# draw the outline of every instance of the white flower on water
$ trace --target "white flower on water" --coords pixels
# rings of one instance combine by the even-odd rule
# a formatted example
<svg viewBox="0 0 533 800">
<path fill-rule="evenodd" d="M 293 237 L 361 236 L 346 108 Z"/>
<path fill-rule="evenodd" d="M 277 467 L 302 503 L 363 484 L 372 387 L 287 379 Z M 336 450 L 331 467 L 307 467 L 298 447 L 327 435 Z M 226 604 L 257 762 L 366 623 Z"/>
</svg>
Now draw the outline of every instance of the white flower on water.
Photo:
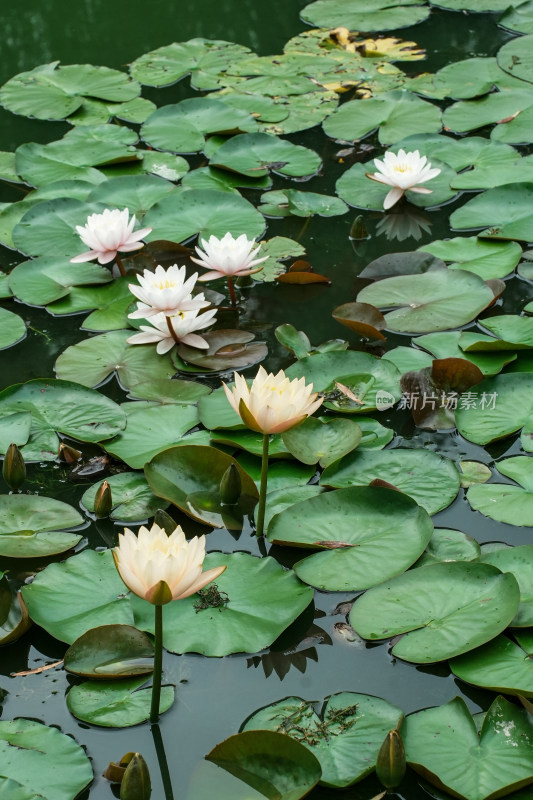
<svg viewBox="0 0 533 800">
<path fill-rule="evenodd" d="M 186 280 L 186 268 L 173 265 L 166 270 L 158 264 L 154 273 L 145 269 L 143 276 L 138 274 L 137 278 L 140 285 L 129 284 L 129 289 L 147 308 L 130 313 L 130 318 L 143 318 L 147 319 L 161 313 L 170 317 L 174 316 L 180 312 L 196 311 L 209 305 L 203 294 L 193 297 L 191 293 L 198 277 L 197 272 Z"/>
<path fill-rule="evenodd" d="M 254 258 L 260 248 L 254 240 L 249 240 L 244 233 L 235 239 L 228 231 L 222 239 L 212 236 L 207 240 L 201 239 L 202 249 L 195 247 L 199 258 L 191 257 L 191 260 L 210 271 L 199 276 L 199 281 L 207 281 L 217 278 L 246 276 L 259 271 L 263 268 L 252 269 L 269 257 Z"/>
<path fill-rule="evenodd" d="M 134 232 L 136 221 L 135 214 L 129 220 L 129 209 L 122 210 L 116 209 L 107 209 L 102 212 L 89 215 L 84 226 L 76 226 L 76 230 L 82 241 L 90 250 L 72 258 L 70 263 L 84 263 L 97 258 L 100 264 L 107 264 L 114 260 L 119 252 L 128 252 L 140 249 L 145 245 L 140 241 L 151 232 L 153 228 L 143 228 Z"/>
<path fill-rule="evenodd" d="M 441 170 L 437 168 L 431 168 L 431 163 L 427 161 L 427 156 L 421 156 L 418 150 L 407 153 L 401 148 L 397 155 L 390 151 L 386 152 L 382 161 L 374 158 L 374 163 L 379 172 L 366 174 L 368 178 L 392 187 L 385 198 L 384 203 L 384 210 L 391 208 L 404 194 L 408 190 L 427 195 L 433 191 L 418 185 L 427 182 L 440 174 Z"/>
<path fill-rule="evenodd" d="M 130 337 L 127 342 L 131 344 L 150 344 L 157 343 L 157 354 L 162 355 L 170 351 L 176 342 L 169 327 L 169 322 L 172 327 L 175 335 L 179 341 L 196 348 L 205 349 L 209 347 L 208 343 L 205 339 L 193 332 L 209 327 L 215 320 L 216 308 L 200 314 L 197 309 L 189 311 L 182 311 L 170 317 L 162 313 L 150 317 L 150 326 L 140 325 L 141 332 Z M 142 303 L 138 303 L 137 315 L 143 317 L 150 307 Z M 203 300 L 205 295 L 199 294 L 196 299 Z"/>
</svg>

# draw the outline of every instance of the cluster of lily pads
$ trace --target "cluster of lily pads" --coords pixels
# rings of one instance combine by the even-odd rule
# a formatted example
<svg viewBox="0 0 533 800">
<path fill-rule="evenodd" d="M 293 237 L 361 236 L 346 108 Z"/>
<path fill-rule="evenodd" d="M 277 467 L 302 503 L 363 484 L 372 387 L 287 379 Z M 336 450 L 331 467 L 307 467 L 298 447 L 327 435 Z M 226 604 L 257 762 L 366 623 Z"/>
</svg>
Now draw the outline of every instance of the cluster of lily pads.
<svg viewBox="0 0 533 800">
<path fill-rule="evenodd" d="M 199 39 L 169 45 L 137 58 L 126 72 L 88 65 L 45 64 L 11 79 L 0 90 L 3 108 L 41 120 L 65 120 L 73 126 L 60 140 L 0 154 L 0 178 L 22 189 L 25 198 L 0 207 L 0 240 L 20 261 L 0 282 L 1 297 L 44 308 L 56 317 L 84 313 L 81 339 L 58 355 L 54 373 L 0 391 L 0 444 L 6 480 L 21 491 L 0 495 L 0 645 L 10 645 L 34 624 L 68 646 L 63 667 L 73 677 L 66 707 L 82 723 L 119 729 L 149 720 L 155 625 L 150 601 L 126 589 L 112 559 L 115 531 L 97 522 L 98 546 L 87 546 L 87 523 L 107 516 L 118 525 L 136 526 L 152 519 L 171 535 L 179 519 L 244 535 L 265 532 L 262 557 L 235 550 L 230 534 L 226 552 L 208 552 L 204 567 L 220 572 L 215 584 L 163 606 L 165 650 L 215 657 L 244 652 L 257 658 L 313 606 L 314 590 L 350 593 L 346 630 L 370 644 L 392 639 L 391 655 L 414 665 L 442 664 L 464 683 L 520 699 L 525 707 L 499 696 L 481 720 L 460 699 L 409 715 L 381 698 L 349 691 L 330 696 L 319 713 L 312 700 L 292 696 L 251 714 L 239 733 L 216 747 L 193 775 L 190 798 L 205 798 L 205 786 L 217 784 L 221 796 L 240 797 L 243 779 L 261 796 L 302 797 L 317 784 L 344 789 L 374 772 L 381 744 L 391 730 L 401 729 L 406 761 L 430 783 L 469 800 L 500 796 L 533 782 L 532 734 L 533 544 L 480 543 L 462 531 L 434 526 L 431 517 L 452 504 L 464 489 L 469 507 L 492 520 L 523 528 L 533 521 L 533 304 L 527 301 L 518 313 L 502 313 L 507 279 L 517 274 L 526 295 L 533 280 L 533 211 L 533 163 L 520 146 L 531 144 L 533 3 L 495 0 L 443 0 L 437 6 L 451 11 L 498 11 L 500 24 L 517 34 L 492 58 L 469 58 L 433 73 L 406 74 L 394 63 L 420 60 L 425 54 L 414 42 L 364 35 L 422 22 L 437 4 L 405 0 L 317 0 L 301 13 L 315 28 L 290 39 L 281 55 L 264 58 L 237 44 Z M 420 152 L 434 166 L 428 194 L 406 190 L 404 203 L 432 209 L 477 192 L 449 214 L 452 231 L 469 233 L 423 244 L 416 252 L 383 254 L 358 273 L 366 285 L 330 313 L 351 335 L 316 345 L 289 321 L 277 326 L 274 334 L 287 362 L 285 377 L 311 384 L 322 400 L 305 422 L 269 435 L 228 399 L 235 379 L 269 357 L 268 345 L 244 327 L 255 283 L 328 284 L 329 278 L 313 271 L 298 240 L 264 233 L 280 217 L 336 216 L 360 209 L 351 238 L 365 240 L 367 224 L 382 210 L 390 187 L 368 179 L 372 159 L 349 166 L 336 182 L 337 197 L 302 191 L 293 183 L 317 174 L 323 165 L 317 152 L 283 137 L 318 125 L 350 155 L 373 133 L 390 154 Z M 245 270 L 230 287 L 231 307 L 227 307 L 224 288 L 194 295 L 188 283 L 182 301 L 212 308 L 201 337 L 173 336 L 161 349 L 148 329 L 135 333 L 151 302 L 144 282 L 179 272 L 182 288 L 198 260 L 189 244 L 197 234 L 204 241 L 242 236 L 260 248 L 257 271 Z M 0 722 L 0 790 L 9 800 L 72 799 L 92 780 L 93 770 L 82 748 L 53 727 L 22 719 Z M 82 513 L 58 499 L 28 492 L 10 456 L 17 451 L 26 462 L 70 464 L 82 475 L 95 451 L 112 472 L 83 491 Z M 82 263 L 80 235 L 90 220 L 112 214 L 140 220 L 113 270 L 113 257 Z M 479 449 L 479 461 L 450 458 L 427 448 L 399 446 L 388 423 L 395 407 L 429 436 L 460 435 Z M 158 107 L 141 95 L 142 86 L 166 89 L 187 76 L 199 96 Z M 13 347 L 27 335 L 22 315 L 1 308 L 0 346 Z M 98 389 L 114 377 L 128 397 L 120 404 Z M 482 447 L 501 441 L 514 447 L 494 462 Z M 269 458 L 266 507 L 259 500 L 262 459 Z M 160 713 L 174 704 L 174 686 L 162 686 Z M 13 559 L 22 559 L 33 575 L 22 587 Z"/>
</svg>

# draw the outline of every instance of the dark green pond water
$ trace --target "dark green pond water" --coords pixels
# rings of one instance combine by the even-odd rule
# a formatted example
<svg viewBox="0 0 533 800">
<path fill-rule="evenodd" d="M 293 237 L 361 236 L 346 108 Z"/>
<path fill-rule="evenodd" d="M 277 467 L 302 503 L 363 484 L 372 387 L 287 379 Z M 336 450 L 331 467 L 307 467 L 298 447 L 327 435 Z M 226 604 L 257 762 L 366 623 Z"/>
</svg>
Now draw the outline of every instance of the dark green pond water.
<svg viewBox="0 0 533 800">
<path fill-rule="evenodd" d="M 316 593 L 315 619 L 307 612 L 270 651 L 253 656 L 239 655 L 219 659 L 165 654 L 164 678 L 177 686 L 177 702 L 161 721 L 176 797 L 184 797 L 191 773 L 202 757 L 217 743 L 236 732 L 252 711 L 288 695 L 319 699 L 344 689 L 384 697 L 408 712 L 463 696 L 472 710 L 487 709 L 494 694 L 464 686 L 450 674 L 446 663 L 420 668 L 391 658 L 386 645 L 370 645 L 346 639 L 342 604 L 353 595 Z M 141 3 L 136 0 L 26 1 L 22 4 L 4 3 L 0 15 L 3 43 L 0 65 L 0 84 L 18 72 L 46 62 L 91 63 L 121 68 L 139 55 L 162 45 L 198 36 L 223 39 L 247 45 L 261 54 L 279 53 L 286 41 L 306 27 L 297 16 L 307 0 L 236 0 L 232 3 L 215 0 L 153 0 Z M 357 275 L 371 260 L 384 253 L 415 249 L 425 242 L 449 237 L 449 207 L 438 211 L 417 211 L 430 228 L 418 241 L 389 238 L 376 227 L 382 214 L 365 214 L 370 240 L 354 244 L 348 236 L 356 211 L 334 219 L 311 218 L 309 222 L 295 218 L 268 222 L 269 235 L 285 235 L 302 241 L 317 272 L 326 272 L 333 285 L 300 287 L 258 284 L 249 294 L 242 326 L 259 326 L 271 350 L 266 367 L 287 366 L 292 360 L 272 335 L 276 326 L 288 321 L 306 332 L 314 344 L 336 337 L 350 339 L 351 333 L 331 319 L 332 308 L 353 298 L 363 285 Z M 0 651 L 0 686 L 10 692 L 3 706 L 3 720 L 21 716 L 56 725 L 86 747 L 93 762 L 95 781 L 84 797 L 99 800 L 111 797 L 110 785 L 101 776 L 108 762 L 131 750 L 140 751 L 150 763 L 155 800 L 163 797 L 149 725 L 120 730 L 94 728 L 74 720 L 65 707 L 65 693 L 71 681 L 61 669 L 13 679 L 9 674 L 61 659 L 66 647 L 37 629 Z M 497 27 L 491 15 L 464 16 L 436 11 L 425 24 L 394 33 L 427 49 L 427 62 L 401 65 L 408 71 L 436 70 L 447 63 L 474 55 L 494 55 L 510 35 Z M 86 337 L 78 330 L 84 315 L 55 319 L 45 311 L 12 303 L 5 303 L 31 323 L 28 338 L 14 349 L 0 352 L 0 388 L 36 377 L 52 377 L 55 357 L 68 346 Z M 520 453 L 519 441 L 507 439 L 487 451 L 466 442 L 457 434 L 434 434 L 416 430 L 407 412 L 384 412 L 379 419 L 398 433 L 394 444 L 435 450 L 455 460 L 469 456 L 489 463 L 492 458 Z M 483 542 L 497 540 L 518 544 L 529 543 L 528 530 L 499 524 L 472 511 L 461 491 L 453 505 L 433 518 L 436 527 L 458 528 Z M 0 111 L 0 150 L 12 150 L 24 141 L 46 142 L 59 137 L 68 129 L 67 125 L 31 121 Z M 76 505 L 88 484 L 72 482 L 61 465 L 30 465 L 27 490 L 44 493 Z M 308 181 L 301 188 L 331 194 L 341 169 L 335 156 L 339 146 L 312 130 L 289 138 L 321 152 L 326 174 Z M 245 529 L 237 540 L 224 530 L 208 534 L 208 550 L 235 549 L 259 554 L 256 539 Z M 516 279 L 508 281 L 503 303 L 503 313 L 516 313 L 533 295 L 533 287 Z M 373 778 L 340 795 L 318 788 L 311 794 L 313 800 L 333 797 L 370 798 L 379 790 Z M 165 91 L 165 103 L 172 103 L 191 93 L 184 82 Z M 7 271 L 18 261 L 13 251 L 1 250 L 1 267 Z M 105 545 L 95 525 L 85 531 L 92 547 Z M 126 395 L 113 381 L 102 390 L 120 402 Z M 190 534 L 206 530 L 174 513 Z M 404 795 L 413 798 L 424 795 L 414 782 L 407 785 Z M 17 200 L 17 189 L 1 189 L 0 201 Z M 404 336 L 389 336 L 386 348 L 409 342 Z M 274 551 L 283 563 L 290 563 L 291 553 Z M 105 534 L 113 531 L 112 524 L 98 523 Z"/>
</svg>

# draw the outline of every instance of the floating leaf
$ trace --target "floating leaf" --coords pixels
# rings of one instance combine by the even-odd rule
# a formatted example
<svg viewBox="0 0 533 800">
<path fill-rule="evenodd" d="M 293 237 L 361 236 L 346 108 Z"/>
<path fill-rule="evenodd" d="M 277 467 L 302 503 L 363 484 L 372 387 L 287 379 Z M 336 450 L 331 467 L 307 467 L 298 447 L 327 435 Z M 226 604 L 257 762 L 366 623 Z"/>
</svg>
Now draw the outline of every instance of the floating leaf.
<svg viewBox="0 0 533 800">
<path fill-rule="evenodd" d="M 516 615 L 509 626 L 515 628 L 524 628 L 533 625 L 533 571 L 532 567 L 533 545 L 523 545 L 522 546 L 508 547 L 490 552 L 482 552 L 480 560 L 496 567 L 503 572 L 508 572 L 514 575 L 520 588 L 520 604 Z M 531 486 L 533 489 L 533 482 L 530 475 Z"/>
<path fill-rule="evenodd" d="M 64 660 L 65 669 L 74 674 L 95 680 L 104 680 L 150 674 L 153 669 L 154 646 L 147 635 L 131 626 L 125 625 L 106 625 L 89 630 L 75 641 L 66 652 Z"/>
<path fill-rule="evenodd" d="M 474 561 L 478 559 L 480 555 L 480 547 L 476 540 L 460 531 L 452 529 L 437 528 L 434 531 L 430 541 L 425 551 L 415 565 L 417 567 L 430 565 L 436 563 L 462 561 Z"/>
<path fill-rule="evenodd" d="M 532 37 L 531 36 L 520 36 L 507 42 L 502 46 L 497 54 L 497 60 L 499 65 L 503 70 L 520 79 L 529 83 L 533 83 L 531 71 L 532 61 L 531 47 Z M 505 11 L 508 7 L 507 3 L 499 9 Z"/>
<path fill-rule="evenodd" d="M 311 192 L 305 192 L 291 189 L 268 192 L 262 195 L 259 210 L 267 216 L 281 216 L 292 215 L 302 217 L 317 215 L 327 217 L 341 215 L 347 212 L 348 208 L 344 202 L 338 198 Z"/>
<path fill-rule="evenodd" d="M 99 265 L 91 263 L 81 264 L 73 266 L 67 257 L 42 256 L 35 259 L 23 262 L 15 267 L 9 275 L 9 284 L 13 294 L 25 304 L 43 306 L 69 294 L 72 287 L 77 285 L 98 284 L 107 283 L 113 279 L 110 271 Z"/>
<path fill-rule="evenodd" d="M 365 589 L 402 572 L 414 563 L 427 546 L 434 530 L 428 514 L 409 497 L 393 490 L 375 487 L 356 487 L 325 493 L 291 506 L 274 517 L 268 529 L 268 538 L 271 542 L 321 551 L 298 562 L 294 568 L 297 575 L 304 581 L 322 590 L 335 591 L 350 591 Z M 357 526 L 352 523 L 354 519 L 358 520 Z"/>
<path fill-rule="evenodd" d="M 500 473 L 515 480 L 520 486 L 508 483 L 503 484 L 493 483 L 472 486 L 467 493 L 467 498 L 472 508 L 495 520 L 518 526 L 530 526 L 533 513 L 533 460 L 528 456 L 516 456 L 504 460 L 497 463 L 497 468 Z M 529 624 L 533 625 L 533 618 Z"/>
<path fill-rule="evenodd" d="M 533 240 L 533 218 L 531 214 L 531 203 L 533 196 L 533 183 L 522 183 L 498 187 L 487 191 L 473 198 L 451 214 L 450 223 L 454 229 L 488 228 L 484 235 L 501 239 Z"/>
<path fill-rule="evenodd" d="M 500 691 L 513 695 L 533 696 L 533 663 L 530 644 L 520 631 L 513 631 L 518 644 L 504 635 L 500 635 L 490 642 L 450 661 L 452 672 L 461 680 L 471 684 L 496 691 Z"/>
<path fill-rule="evenodd" d="M 231 138 L 217 150 L 211 160 L 212 165 L 255 177 L 266 175 L 269 169 L 284 176 L 293 177 L 311 176 L 317 172 L 321 165 L 321 160 L 317 153 L 309 149 L 264 133 L 238 135 Z"/>
<path fill-rule="evenodd" d="M 17 641 L 31 626 L 31 621 L 29 618 L 28 612 L 20 593 L 8 580 L 5 574 L 0 575 L 0 644 L 3 645 Z"/>
<path fill-rule="evenodd" d="M 283 433 L 283 441 L 295 458 L 306 464 L 314 464 L 318 462 L 322 467 L 326 467 L 359 445 L 362 437 L 361 427 L 351 420 L 340 418 L 326 418 L 322 421 L 313 417 L 307 419 L 302 424 Z"/>
<path fill-rule="evenodd" d="M 332 314 L 334 319 L 357 333 L 364 338 L 371 340 L 375 338 L 385 342 L 385 336 L 380 332 L 385 326 L 385 319 L 379 310 L 374 306 L 364 303 L 346 303 L 335 308 Z"/>
<path fill-rule="evenodd" d="M 88 202 L 105 204 L 109 208 L 128 209 L 131 215 L 135 214 L 138 219 L 143 217 L 148 210 L 159 200 L 175 188 L 171 182 L 155 175 L 138 177 L 133 175 L 114 178 L 108 180 L 94 188 L 88 197 Z"/>
<path fill-rule="evenodd" d="M 456 413 L 456 421 L 459 432 L 468 440 L 484 445 L 507 436 L 518 431 L 525 426 L 522 436 L 524 444 L 528 451 L 532 447 L 533 435 L 533 426 L 530 420 L 533 415 L 533 374 L 523 373 L 501 374 L 484 381 L 478 385 L 478 398 L 473 398 L 471 402 L 459 406 Z"/>
<path fill-rule="evenodd" d="M 477 366 L 484 375 L 493 375 L 499 373 L 505 365 L 516 359 L 516 354 L 511 352 L 480 352 L 466 349 L 471 334 L 467 332 L 453 331 L 455 332 L 439 332 L 416 337 L 416 345 L 422 347 L 430 352 L 437 358 L 456 358 L 467 359 Z M 465 347 L 464 351 L 461 346 Z"/>
<path fill-rule="evenodd" d="M 119 681 L 86 682 L 71 688 L 67 695 L 67 708 L 77 718 L 88 723 L 105 727 L 116 727 L 121 728 L 139 724 L 149 719 L 151 702 L 152 688 L 141 688 L 146 681 L 144 677 Z M 163 713 L 171 707 L 174 701 L 174 686 L 162 686 L 159 713 Z"/>
<path fill-rule="evenodd" d="M 88 216 L 94 213 L 101 213 L 106 207 L 101 204 L 88 204 L 72 198 L 61 198 L 53 200 L 44 201 L 30 208 L 13 229 L 13 241 L 16 248 L 26 255 L 55 257 L 64 256 L 69 258 L 77 253 L 83 245 L 76 231 L 76 226 L 85 224 Z M 75 264 L 70 267 L 75 270 Z"/>
<path fill-rule="evenodd" d="M 25 322 L 20 316 L 4 308 L 0 308 L 0 349 L 6 349 L 16 344 L 26 337 L 27 331 Z"/>
<path fill-rule="evenodd" d="M 515 269 L 522 255 L 522 250 L 516 242 L 497 242 L 482 240 L 475 237 L 456 237 L 451 239 L 436 241 L 422 247 L 421 250 L 428 252 L 448 263 L 448 269 L 460 269 L 475 273 L 485 280 L 503 278 Z"/>
<path fill-rule="evenodd" d="M 123 472 L 116 475 L 112 475 L 107 478 L 112 494 L 113 507 L 110 515 L 111 519 L 127 523 L 136 522 L 143 522 L 154 515 L 158 509 L 165 509 L 169 504 L 155 496 L 151 491 L 143 475 L 136 472 Z M 94 499 L 101 484 L 94 484 L 82 495 L 81 502 L 88 511 L 94 512 Z"/>
<path fill-rule="evenodd" d="M 342 692 L 325 699 L 320 713 L 313 708 L 318 705 L 298 697 L 290 697 L 268 706 L 254 713 L 244 724 L 243 730 L 270 730 L 287 735 L 306 746 L 319 760 L 322 770 L 321 784 L 337 788 L 343 788 L 359 781 L 374 770 L 379 749 L 388 731 L 397 727 L 404 715 L 397 707 L 380 698 L 353 692 Z"/>
<path fill-rule="evenodd" d="M 2 529 L 0 533 L 0 555 L 15 558 L 41 557 L 63 552 L 76 546 L 82 538 L 81 534 L 68 533 L 63 529 L 77 527 L 83 523 L 83 517 L 68 504 L 53 499 L 37 495 L 13 494 L 15 495 L 0 495 L 0 511 L 3 521 Z"/>
<path fill-rule="evenodd" d="M 241 369 L 252 365 L 261 361 L 267 356 L 268 350 L 265 342 L 252 342 L 253 334 L 247 331 L 233 330 L 213 330 L 202 336 L 209 345 L 208 349 L 201 350 L 182 343 L 178 347 L 178 355 L 187 362 L 194 365 L 203 371 L 210 370 L 224 371 L 230 369 Z"/>
<path fill-rule="evenodd" d="M 271 282 L 279 275 L 285 272 L 285 265 L 281 263 L 291 258 L 298 258 L 305 255 L 305 249 L 302 245 L 295 241 L 286 237 L 276 236 L 271 239 L 261 242 L 261 252 L 262 256 L 268 255 L 268 259 L 263 263 L 261 271 L 254 275 L 254 281 Z"/>
<path fill-rule="evenodd" d="M 492 639 L 506 628 L 515 615 L 519 604 L 519 589 L 515 577 L 509 573 L 503 574 L 492 565 L 471 562 L 454 562 L 436 564 L 417 568 L 369 590 L 356 601 L 350 615 L 350 623 L 363 638 L 373 640 L 388 638 L 404 634 L 392 649 L 393 656 L 416 663 L 433 663 L 464 653 Z"/>
<path fill-rule="evenodd" d="M 307 22 L 317 27 L 329 28 L 339 26 L 345 26 L 351 30 L 378 31 L 391 30 L 413 25 L 424 20 L 429 14 L 429 9 L 419 4 L 419 0 L 372 0 L 366 3 L 359 0 L 317 0 L 304 8 L 302 12 L 302 18 Z"/>
</svg>

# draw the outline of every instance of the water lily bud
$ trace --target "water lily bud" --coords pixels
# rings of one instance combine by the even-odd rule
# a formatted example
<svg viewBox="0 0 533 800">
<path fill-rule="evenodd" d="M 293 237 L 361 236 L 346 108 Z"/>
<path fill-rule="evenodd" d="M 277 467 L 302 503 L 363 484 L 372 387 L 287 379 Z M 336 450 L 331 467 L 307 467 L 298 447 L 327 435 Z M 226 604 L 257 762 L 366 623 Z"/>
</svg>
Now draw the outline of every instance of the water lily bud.
<svg viewBox="0 0 533 800">
<path fill-rule="evenodd" d="M 171 535 L 177 526 L 176 521 L 166 512 L 162 509 L 158 509 L 155 514 L 154 519 L 154 524 L 158 526 L 164 530 L 168 534 L 166 535 Z"/>
<path fill-rule="evenodd" d="M 120 793 L 120 800 L 148 800 L 151 796 L 151 782 L 148 767 L 143 757 L 139 753 L 135 753 L 130 761 L 122 779 Z"/>
<path fill-rule="evenodd" d="M 103 481 L 96 493 L 94 501 L 94 512 L 97 518 L 108 517 L 112 509 L 112 498 L 111 487 L 107 481 Z"/>
<path fill-rule="evenodd" d="M 242 491 L 242 483 L 240 475 L 236 465 L 232 463 L 226 470 L 223 475 L 220 482 L 220 491 L 221 503 L 229 505 L 234 505 L 238 500 Z"/>
<path fill-rule="evenodd" d="M 134 752 L 127 752 L 118 763 L 114 762 L 110 762 L 103 775 L 109 781 L 115 783 L 121 783 L 127 767 L 135 754 Z"/>
<path fill-rule="evenodd" d="M 60 442 L 58 449 L 58 456 L 60 460 L 68 464 L 73 464 L 77 463 L 80 459 L 82 454 L 78 450 L 71 446 L 64 443 L 65 442 Z"/>
<path fill-rule="evenodd" d="M 24 458 L 16 444 L 11 443 L 8 448 L 5 455 L 3 465 L 3 477 L 12 491 L 17 491 L 26 479 L 26 470 Z"/>
<path fill-rule="evenodd" d="M 363 215 L 358 215 L 355 219 L 351 227 L 349 234 L 349 239 L 360 240 L 369 239 Z"/>
<path fill-rule="evenodd" d="M 377 758 L 376 769 L 376 773 L 379 780 L 386 789 L 393 789 L 399 786 L 405 774 L 406 768 L 405 750 L 401 736 L 398 730 L 394 729 L 388 733 L 381 747 Z"/>
</svg>

